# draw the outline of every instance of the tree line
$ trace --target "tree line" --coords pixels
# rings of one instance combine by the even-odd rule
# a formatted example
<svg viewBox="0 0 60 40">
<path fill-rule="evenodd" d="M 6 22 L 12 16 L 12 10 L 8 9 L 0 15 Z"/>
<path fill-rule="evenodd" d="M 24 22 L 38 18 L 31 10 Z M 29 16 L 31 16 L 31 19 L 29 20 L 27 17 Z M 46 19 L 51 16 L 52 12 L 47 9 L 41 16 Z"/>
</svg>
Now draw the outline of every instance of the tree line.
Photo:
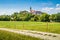
<svg viewBox="0 0 60 40">
<path fill-rule="evenodd" d="M 0 21 L 32 21 L 45 22 L 60 22 L 60 13 L 52 14 L 51 15 L 43 12 L 40 14 L 34 14 L 27 11 L 20 11 L 19 13 L 17 12 L 12 13 L 14 14 L 8 15 L 0 15 Z"/>
</svg>

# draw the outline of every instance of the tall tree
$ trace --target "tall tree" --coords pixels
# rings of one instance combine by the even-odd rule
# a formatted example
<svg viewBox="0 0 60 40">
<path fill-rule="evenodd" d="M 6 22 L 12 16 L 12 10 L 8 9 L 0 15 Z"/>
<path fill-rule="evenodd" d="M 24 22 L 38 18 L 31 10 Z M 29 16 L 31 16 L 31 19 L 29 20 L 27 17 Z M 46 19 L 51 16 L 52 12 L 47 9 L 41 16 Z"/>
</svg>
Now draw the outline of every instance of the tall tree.
<svg viewBox="0 0 60 40">
<path fill-rule="evenodd" d="M 49 14 L 45 13 L 44 13 L 40 15 L 40 21 L 45 22 L 49 21 L 47 22 L 51 21 L 49 19 Z"/>
</svg>

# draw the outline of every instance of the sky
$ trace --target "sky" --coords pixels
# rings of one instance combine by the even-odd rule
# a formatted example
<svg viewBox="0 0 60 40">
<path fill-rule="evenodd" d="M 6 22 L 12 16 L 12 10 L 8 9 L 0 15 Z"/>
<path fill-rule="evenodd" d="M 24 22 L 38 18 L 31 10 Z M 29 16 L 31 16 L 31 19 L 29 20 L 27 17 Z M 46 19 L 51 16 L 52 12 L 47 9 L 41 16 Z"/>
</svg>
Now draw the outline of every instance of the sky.
<svg viewBox="0 0 60 40">
<path fill-rule="evenodd" d="M 48 14 L 52 14 L 55 13 L 60 12 L 60 0 L 0 0 L 0 15 L 10 15 L 14 13 L 15 12 L 19 12 L 25 10 L 29 11 L 30 5 L 34 11 L 35 10 L 36 10 L 48 13 Z"/>
</svg>

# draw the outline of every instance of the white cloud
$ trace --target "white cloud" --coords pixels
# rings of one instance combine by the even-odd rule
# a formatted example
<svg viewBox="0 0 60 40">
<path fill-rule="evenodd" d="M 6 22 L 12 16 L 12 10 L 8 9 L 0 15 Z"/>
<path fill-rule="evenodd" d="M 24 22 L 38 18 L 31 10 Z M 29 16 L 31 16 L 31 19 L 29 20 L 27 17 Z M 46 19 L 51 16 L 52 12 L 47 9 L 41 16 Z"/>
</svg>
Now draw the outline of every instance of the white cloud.
<svg viewBox="0 0 60 40">
<path fill-rule="evenodd" d="M 60 4 L 56 4 L 56 7 L 60 7 Z"/>
<path fill-rule="evenodd" d="M 60 10 L 60 8 L 55 8 L 55 10 Z"/>
<path fill-rule="evenodd" d="M 41 8 L 42 10 L 40 11 L 46 12 L 50 14 L 56 13 L 60 12 L 60 4 L 56 4 L 56 6 L 54 7 L 49 7 Z"/>
<path fill-rule="evenodd" d="M 43 11 L 49 11 L 53 9 L 54 8 L 50 8 L 46 7 L 47 8 L 42 8 Z"/>
<path fill-rule="evenodd" d="M 60 12 L 60 7 L 56 8 L 58 7 L 54 8 L 50 8 L 46 7 L 47 8 L 42 8 L 42 10 L 40 11 L 46 12 L 50 14 L 51 14 L 55 13 Z"/>
<path fill-rule="evenodd" d="M 14 13 L 15 12 L 19 12 L 21 10 L 17 9 L 0 9 L 0 15 L 10 15 Z"/>
</svg>

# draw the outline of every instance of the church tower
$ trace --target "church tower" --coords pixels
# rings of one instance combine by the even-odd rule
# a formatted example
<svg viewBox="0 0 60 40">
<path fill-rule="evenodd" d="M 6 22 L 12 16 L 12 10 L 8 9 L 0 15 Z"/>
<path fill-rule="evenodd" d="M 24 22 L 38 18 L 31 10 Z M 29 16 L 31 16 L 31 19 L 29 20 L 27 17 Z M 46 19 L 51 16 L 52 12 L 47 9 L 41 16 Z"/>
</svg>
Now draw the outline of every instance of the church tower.
<svg viewBox="0 0 60 40">
<path fill-rule="evenodd" d="M 32 14 L 32 7 L 30 7 L 30 11 Z"/>
</svg>

